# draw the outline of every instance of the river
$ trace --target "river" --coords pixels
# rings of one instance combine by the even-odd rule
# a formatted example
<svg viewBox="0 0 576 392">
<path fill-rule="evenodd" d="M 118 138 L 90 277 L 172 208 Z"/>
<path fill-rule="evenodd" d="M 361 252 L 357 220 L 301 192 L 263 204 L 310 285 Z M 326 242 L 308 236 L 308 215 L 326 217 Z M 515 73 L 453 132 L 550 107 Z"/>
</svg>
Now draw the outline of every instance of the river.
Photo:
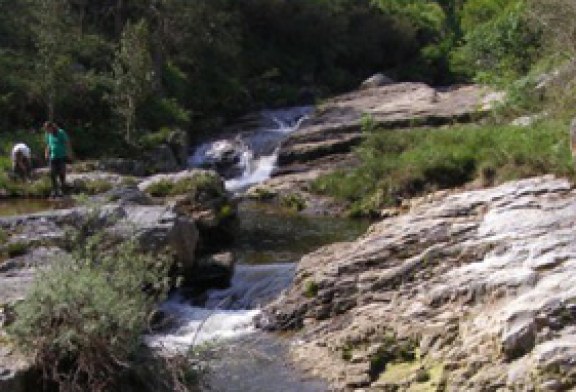
<svg viewBox="0 0 576 392">
<path fill-rule="evenodd" d="M 254 327 L 253 320 L 259 313 L 261 308 L 274 299 L 291 284 L 298 259 L 303 255 L 325 244 L 354 239 L 366 229 L 367 222 L 325 217 L 306 217 L 270 205 L 251 202 L 241 202 L 238 210 L 239 226 L 232 251 L 236 255 L 237 263 L 230 287 L 223 290 L 209 290 L 200 304 L 184 297 L 181 293 L 175 293 L 162 306 L 162 311 L 176 321 L 170 330 L 147 337 L 148 344 L 168 352 L 181 352 L 200 347 L 209 355 L 209 366 L 202 378 L 204 390 L 223 392 L 322 392 L 328 388 L 321 380 L 308 378 L 291 365 L 287 358 L 287 351 L 292 343 L 291 337 L 261 332 Z M 299 107 L 275 111 L 266 111 L 261 114 L 266 126 L 233 136 L 233 143 L 240 146 L 231 176 L 226 179 L 226 189 L 239 196 L 247 187 L 268 180 L 274 168 L 280 142 L 298 127 L 311 108 Z M 199 146 L 189 159 L 191 166 L 203 166 L 220 149 L 230 145 L 226 140 L 211 140 Z"/>
</svg>

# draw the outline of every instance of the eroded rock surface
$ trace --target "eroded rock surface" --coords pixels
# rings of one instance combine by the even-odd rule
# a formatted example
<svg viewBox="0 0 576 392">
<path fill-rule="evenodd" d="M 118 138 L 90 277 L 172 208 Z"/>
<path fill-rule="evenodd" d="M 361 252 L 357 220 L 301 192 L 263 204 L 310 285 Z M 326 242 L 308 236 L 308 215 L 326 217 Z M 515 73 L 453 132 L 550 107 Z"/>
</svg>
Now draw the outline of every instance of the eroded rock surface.
<svg viewBox="0 0 576 392">
<path fill-rule="evenodd" d="M 375 123 L 385 128 L 405 128 L 421 125 L 433 126 L 460 121 L 468 121 L 488 110 L 494 102 L 502 99 L 501 95 L 490 93 L 481 87 L 473 85 L 441 89 L 433 88 L 421 83 L 397 83 L 364 89 L 345 94 L 326 101 L 303 123 L 299 130 L 290 135 L 282 144 L 278 161 L 280 168 L 295 165 L 299 171 L 302 164 L 325 156 L 347 152 L 362 140 L 361 126 L 364 117 L 369 116 Z"/>
<path fill-rule="evenodd" d="M 373 225 L 364 236 L 354 242 L 333 244 L 301 258 L 293 288 L 268 308 L 258 323 L 270 329 L 299 329 L 299 344 L 293 348 L 294 360 L 306 369 L 329 380 L 339 390 L 385 391 L 390 390 L 425 390 L 442 387 L 449 391 L 566 390 L 576 386 L 575 356 L 576 350 L 576 192 L 566 180 L 546 176 L 509 183 L 490 189 L 453 194 L 443 192 L 415 201 L 408 212 Z"/>
</svg>

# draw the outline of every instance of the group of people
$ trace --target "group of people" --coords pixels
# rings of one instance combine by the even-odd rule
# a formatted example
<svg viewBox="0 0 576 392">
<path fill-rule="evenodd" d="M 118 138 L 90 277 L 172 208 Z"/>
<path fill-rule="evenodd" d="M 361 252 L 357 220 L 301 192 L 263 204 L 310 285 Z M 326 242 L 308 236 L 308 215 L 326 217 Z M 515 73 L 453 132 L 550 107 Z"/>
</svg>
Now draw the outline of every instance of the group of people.
<svg viewBox="0 0 576 392">
<path fill-rule="evenodd" d="M 48 121 L 44 123 L 43 128 L 45 132 L 45 143 L 46 147 L 44 152 L 45 158 L 49 163 L 52 187 L 51 196 L 63 196 L 66 189 L 66 163 L 73 158 L 73 154 L 69 138 L 65 131 L 59 127 L 53 122 Z M 15 175 L 24 180 L 30 180 L 32 172 L 32 158 L 31 149 L 24 143 L 17 143 L 13 148 L 11 154 L 12 168 Z"/>
</svg>

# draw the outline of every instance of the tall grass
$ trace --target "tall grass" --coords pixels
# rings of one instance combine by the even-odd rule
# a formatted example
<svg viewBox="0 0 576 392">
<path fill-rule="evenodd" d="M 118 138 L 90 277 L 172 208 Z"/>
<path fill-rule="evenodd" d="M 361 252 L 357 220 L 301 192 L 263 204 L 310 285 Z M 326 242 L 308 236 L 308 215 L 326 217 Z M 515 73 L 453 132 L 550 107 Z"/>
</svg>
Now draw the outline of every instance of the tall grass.
<svg viewBox="0 0 576 392">
<path fill-rule="evenodd" d="M 498 184 L 504 181 L 549 173 L 564 176 L 573 175 L 567 122 L 556 120 L 547 120 L 526 128 L 504 125 L 460 125 L 445 129 L 392 130 L 375 130 L 370 132 L 366 140 L 356 151 L 362 162 L 358 168 L 339 171 L 320 178 L 312 184 L 313 191 L 333 196 L 348 203 L 350 215 L 373 215 L 382 207 L 394 205 L 403 199 L 439 189 L 461 186 L 472 181 L 477 181 L 484 185 Z"/>
</svg>

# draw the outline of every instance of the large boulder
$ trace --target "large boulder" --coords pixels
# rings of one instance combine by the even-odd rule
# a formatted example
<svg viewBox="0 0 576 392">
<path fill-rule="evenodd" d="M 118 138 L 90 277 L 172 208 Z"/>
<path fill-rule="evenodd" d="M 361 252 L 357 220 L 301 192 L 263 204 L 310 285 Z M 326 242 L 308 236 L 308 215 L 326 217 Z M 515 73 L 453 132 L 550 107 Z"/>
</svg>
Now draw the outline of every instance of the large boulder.
<svg viewBox="0 0 576 392">
<path fill-rule="evenodd" d="M 171 207 L 163 206 L 146 206 L 130 205 L 122 207 L 122 218 L 117 220 L 114 224 L 105 228 L 106 235 L 126 239 L 136 239 L 144 251 L 156 253 L 161 252 L 168 247 L 173 251 L 183 276 L 187 279 L 196 273 L 196 247 L 198 240 L 198 231 L 194 222 L 190 219 L 175 212 Z"/>
<path fill-rule="evenodd" d="M 230 199 L 224 187 L 224 183 L 218 174 L 213 171 L 198 169 L 191 169 L 172 174 L 164 174 L 153 176 L 142 182 L 138 185 L 139 189 L 154 196 L 168 197 L 175 211 L 182 215 L 190 217 L 196 224 L 200 232 L 200 253 L 209 253 L 220 250 L 232 240 L 233 223 L 236 216 L 236 206 Z"/>
<path fill-rule="evenodd" d="M 172 151 L 174 158 L 175 156 L 176 161 L 180 168 L 186 167 L 189 153 L 189 138 L 187 132 L 177 129 L 170 132 L 167 138 L 166 142 Z"/>
<path fill-rule="evenodd" d="M 165 143 L 159 145 L 142 153 L 141 159 L 117 158 L 104 158 L 99 161 L 97 165 L 97 169 L 104 172 L 111 172 L 126 176 L 141 177 L 158 173 L 167 173 L 179 171 L 185 166 L 186 161 L 182 159 L 182 147 L 179 147 L 176 140 L 173 145 Z"/>
<path fill-rule="evenodd" d="M 243 168 L 241 164 L 243 160 L 248 152 L 248 148 L 239 137 L 233 137 L 226 139 L 222 139 L 205 143 L 199 146 L 192 157 L 191 162 L 193 166 L 216 171 L 225 178 L 230 178 L 238 175 L 242 172 Z"/>
<path fill-rule="evenodd" d="M 177 172 L 183 168 L 183 164 L 179 162 L 172 148 L 167 144 L 161 144 L 146 152 L 145 153 L 144 162 L 146 174 L 164 173 Z"/>
<path fill-rule="evenodd" d="M 139 177 L 144 176 L 147 174 L 146 166 L 144 162 L 138 160 L 123 158 L 104 158 L 99 161 L 97 165 L 98 170 L 115 173 L 122 175 L 126 175 Z"/>
</svg>

